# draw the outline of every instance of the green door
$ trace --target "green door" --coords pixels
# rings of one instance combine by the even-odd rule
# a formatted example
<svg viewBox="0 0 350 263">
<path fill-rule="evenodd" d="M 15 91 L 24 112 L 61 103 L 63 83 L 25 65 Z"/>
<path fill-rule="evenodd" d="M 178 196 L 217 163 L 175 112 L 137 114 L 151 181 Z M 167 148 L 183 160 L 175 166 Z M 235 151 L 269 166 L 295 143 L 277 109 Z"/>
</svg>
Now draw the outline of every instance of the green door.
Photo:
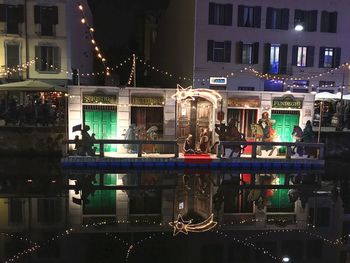
<svg viewBox="0 0 350 263">
<path fill-rule="evenodd" d="M 271 117 L 272 120 L 275 120 L 275 124 L 273 124 L 273 128 L 280 137 L 281 142 L 292 142 L 292 133 L 294 126 L 295 125 L 299 126 L 299 115 L 295 114 L 272 114 Z"/>
<path fill-rule="evenodd" d="M 85 109 L 84 112 L 84 125 L 90 126 L 90 134 L 95 133 L 97 139 L 117 139 L 117 115 L 116 111 L 102 110 L 95 110 Z M 116 152 L 117 148 L 117 145 L 104 145 L 104 152 Z M 96 145 L 98 152 L 100 146 Z"/>
</svg>

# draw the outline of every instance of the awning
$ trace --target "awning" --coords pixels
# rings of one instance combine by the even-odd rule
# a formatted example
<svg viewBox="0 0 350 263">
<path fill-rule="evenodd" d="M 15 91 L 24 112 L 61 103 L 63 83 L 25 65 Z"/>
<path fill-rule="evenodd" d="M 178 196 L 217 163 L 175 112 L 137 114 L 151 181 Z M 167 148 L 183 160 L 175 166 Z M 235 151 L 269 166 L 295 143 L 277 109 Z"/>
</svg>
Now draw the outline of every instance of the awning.
<svg viewBox="0 0 350 263">
<path fill-rule="evenodd" d="M 315 97 L 315 100 L 320 100 L 335 99 L 340 99 L 341 97 L 339 93 L 335 94 L 327 92 L 319 92 L 321 93 L 317 93 Z"/>
<path fill-rule="evenodd" d="M 67 92 L 67 89 L 68 88 L 42 81 L 36 80 L 26 80 L 24 81 L 9 83 L 4 84 L 0 85 L 0 91 L 33 91 L 52 92 Z"/>
</svg>

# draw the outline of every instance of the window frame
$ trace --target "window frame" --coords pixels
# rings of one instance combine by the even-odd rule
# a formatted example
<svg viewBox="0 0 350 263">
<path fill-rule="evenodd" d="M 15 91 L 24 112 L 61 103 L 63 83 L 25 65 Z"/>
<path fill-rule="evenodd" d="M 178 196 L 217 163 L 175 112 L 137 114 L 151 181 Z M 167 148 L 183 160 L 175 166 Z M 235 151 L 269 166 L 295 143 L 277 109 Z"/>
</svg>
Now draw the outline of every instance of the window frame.
<svg viewBox="0 0 350 263">
<path fill-rule="evenodd" d="M 51 74 L 57 74 L 61 71 L 60 67 L 61 63 L 60 49 L 58 46 L 52 45 L 48 45 L 40 44 L 37 46 L 35 46 L 35 55 L 38 59 L 36 61 L 35 69 L 37 72 Z M 50 58 L 53 60 L 53 64 L 49 64 L 49 60 L 48 56 L 44 61 L 42 54 L 43 54 L 43 48 L 46 48 L 46 55 L 51 55 L 49 54 L 48 53 L 50 48 L 52 51 L 52 57 Z M 42 67 L 43 64 L 47 64 L 46 66 Z M 55 59 L 55 54 L 57 57 L 57 61 Z M 57 54 L 54 53 L 57 52 Z M 57 63 L 55 64 L 56 61 Z"/>
</svg>

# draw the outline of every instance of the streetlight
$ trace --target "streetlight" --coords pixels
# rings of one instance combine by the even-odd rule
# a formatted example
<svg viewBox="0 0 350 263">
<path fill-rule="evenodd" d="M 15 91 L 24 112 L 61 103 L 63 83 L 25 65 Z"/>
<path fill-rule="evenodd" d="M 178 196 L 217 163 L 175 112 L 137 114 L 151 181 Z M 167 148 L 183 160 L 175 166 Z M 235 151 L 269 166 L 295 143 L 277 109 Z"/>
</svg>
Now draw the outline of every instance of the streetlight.
<svg viewBox="0 0 350 263">
<path fill-rule="evenodd" d="M 303 31 L 304 28 L 302 24 L 298 24 L 294 26 L 296 27 L 294 29 L 297 31 Z"/>
<path fill-rule="evenodd" d="M 286 256 L 282 258 L 282 262 L 289 262 L 290 260 L 290 258 Z"/>
</svg>

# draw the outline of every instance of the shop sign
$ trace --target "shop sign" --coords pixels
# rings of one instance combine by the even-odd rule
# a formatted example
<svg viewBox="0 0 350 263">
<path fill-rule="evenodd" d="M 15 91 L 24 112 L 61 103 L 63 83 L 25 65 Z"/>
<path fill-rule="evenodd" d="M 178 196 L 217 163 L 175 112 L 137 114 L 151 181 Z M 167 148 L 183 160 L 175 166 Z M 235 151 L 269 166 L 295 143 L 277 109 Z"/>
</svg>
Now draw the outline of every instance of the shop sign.
<svg viewBox="0 0 350 263">
<path fill-rule="evenodd" d="M 226 85 L 227 83 L 227 78 L 225 77 L 210 77 L 210 85 Z"/>
<path fill-rule="evenodd" d="M 227 102 L 227 106 L 230 107 L 246 107 L 259 108 L 260 106 L 260 101 L 258 97 L 250 97 L 246 98 L 229 98 Z"/>
<path fill-rule="evenodd" d="M 94 104 L 116 104 L 117 102 L 116 95 L 97 94 L 83 94 L 83 103 Z"/>
<path fill-rule="evenodd" d="M 134 105 L 152 105 L 163 106 L 164 104 L 164 98 L 162 97 L 142 97 L 132 96 L 131 99 L 131 104 Z"/>
<path fill-rule="evenodd" d="M 279 98 L 274 98 L 273 101 L 272 107 L 275 108 L 286 108 L 301 109 L 302 107 L 302 100 L 299 100 L 295 98 L 291 95 L 289 95 Z"/>
</svg>

